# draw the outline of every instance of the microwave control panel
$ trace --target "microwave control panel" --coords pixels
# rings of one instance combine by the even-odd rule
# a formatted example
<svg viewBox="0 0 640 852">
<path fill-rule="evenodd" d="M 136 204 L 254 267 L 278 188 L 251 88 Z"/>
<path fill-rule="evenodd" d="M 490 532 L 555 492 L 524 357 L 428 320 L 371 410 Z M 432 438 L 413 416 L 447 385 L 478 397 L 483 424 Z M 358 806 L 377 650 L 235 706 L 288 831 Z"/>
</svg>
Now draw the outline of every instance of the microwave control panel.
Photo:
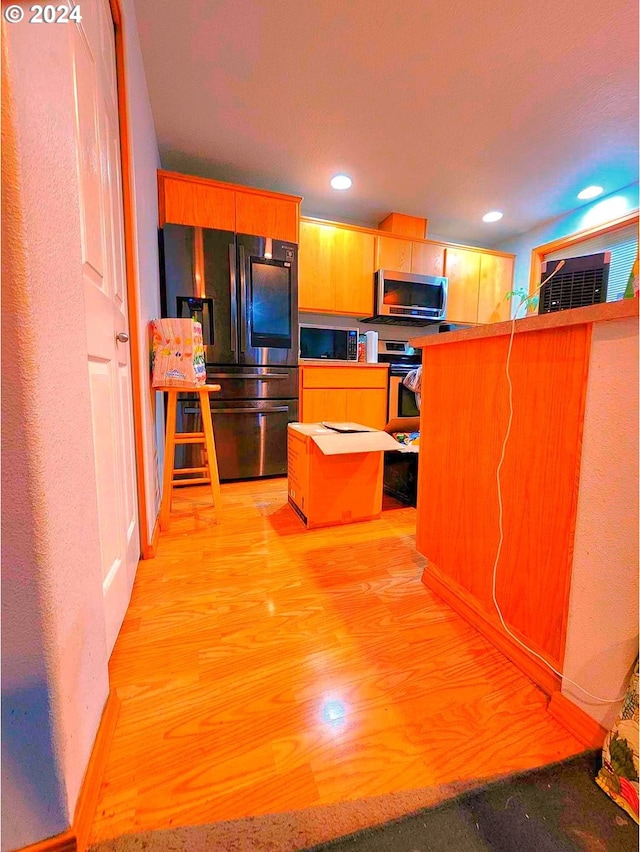
<svg viewBox="0 0 640 852">
<path fill-rule="evenodd" d="M 350 330 L 348 334 L 347 345 L 347 360 L 358 360 L 358 333 L 354 330 Z"/>
</svg>

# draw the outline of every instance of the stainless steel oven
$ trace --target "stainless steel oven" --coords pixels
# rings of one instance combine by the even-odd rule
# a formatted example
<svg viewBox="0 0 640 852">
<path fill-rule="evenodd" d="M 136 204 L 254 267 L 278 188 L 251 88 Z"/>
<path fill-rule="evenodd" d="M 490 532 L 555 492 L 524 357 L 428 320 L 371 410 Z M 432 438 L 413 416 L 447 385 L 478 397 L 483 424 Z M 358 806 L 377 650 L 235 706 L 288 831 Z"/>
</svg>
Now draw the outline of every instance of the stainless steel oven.
<svg viewBox="0 0 640 852">
<path fill-rule="evenodd" d="M 380 340 L 378 347 L 378 362 L 389 364 L 388 394 L 388 421 L 399 419 L 419 416 L 415 395 L 412 391 L 405 387 L 402 383 L 407 374 L 421 364 L 421 350 L 413 350 L 407 341 L 389 340 Z"/>
<path fill-rule="evenodd" d="M 417 407 L 416 400 L 414 392 L 405 387 L 402 383 L 410 368 L 403 368 L 402 371 L 390 371 L 389 376 L 389 391 L 388 420 L 415 417 L 419 416 L 419 411 Z"/>
</svg>

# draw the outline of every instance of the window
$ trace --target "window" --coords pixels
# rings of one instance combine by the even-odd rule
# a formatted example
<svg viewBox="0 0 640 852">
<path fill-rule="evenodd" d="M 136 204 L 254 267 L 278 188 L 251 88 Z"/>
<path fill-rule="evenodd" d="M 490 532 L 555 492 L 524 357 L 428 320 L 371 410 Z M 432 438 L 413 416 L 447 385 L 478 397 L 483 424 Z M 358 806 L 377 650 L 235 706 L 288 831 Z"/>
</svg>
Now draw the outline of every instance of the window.
<svg viewBox="0 0 640 852">
<path fill-rule="evenodd" d="M 575 243 L 570 246 L 543 255 L 543 261 L 565 259 L 608 251 L 612 252 L 607 291 L 607 302 L 617 301 L 623 297 L 628 281 L 632 266 L 638 253 L 638 227 L 636 223 Z"/>
</svg>

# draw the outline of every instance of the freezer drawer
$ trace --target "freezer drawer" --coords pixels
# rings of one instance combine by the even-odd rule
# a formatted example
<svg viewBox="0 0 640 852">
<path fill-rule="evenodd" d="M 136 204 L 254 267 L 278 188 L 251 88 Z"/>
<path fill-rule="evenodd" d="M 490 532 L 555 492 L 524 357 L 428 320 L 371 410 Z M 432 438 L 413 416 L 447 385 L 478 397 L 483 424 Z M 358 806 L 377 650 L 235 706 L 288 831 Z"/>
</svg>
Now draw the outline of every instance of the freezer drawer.
<svg viewBox="0 0 640 852">
<path fill-rule="evenodd" d="M 299 377 L 298 368 L 239 366 L 223 366 L 207 365 L 207 382 L 213 384 L 220 384 L 221 390 L 215 397 L 216 402 L 220 400 L 244 400 L 291 399 L 297 398 L 299 394 Z"/>
<path fill-rule="evenodd" d="M 212 398 L 211 407 L 220 479 L 224 481 L 287 474 L 287 424 L 298 420 L 298 399 L 270 400 L 239 400 L 234 403 Z M 178 430 L 183 431 L 201 431 L 201 418 L 198 400 L 178 400 Z M 176 469 L 203 466 L 203 450 L 201 445 L 179 445 L 176 451 Z"/>
</svg>

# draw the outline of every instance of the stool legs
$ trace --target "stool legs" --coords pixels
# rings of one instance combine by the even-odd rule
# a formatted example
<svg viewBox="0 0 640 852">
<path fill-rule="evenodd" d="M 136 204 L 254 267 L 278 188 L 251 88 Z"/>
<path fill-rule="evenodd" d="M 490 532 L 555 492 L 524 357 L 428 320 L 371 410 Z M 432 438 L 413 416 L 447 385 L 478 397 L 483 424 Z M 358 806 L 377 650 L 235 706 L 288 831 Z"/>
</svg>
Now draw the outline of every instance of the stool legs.
<svg viewBox="0 0 640 852">
<path fill-rule="evenodd" d="M 213 501 L 215 512 L 216 523 L 220 522 L 222 515 L 222 506 L 216 449 L 215 444 L 209 400 L 209 394 L 205 391 L 199 391 L 200 407 L 203 425 L 204 439 L 207 457 L 207 462 Z"/>
<path fill-rule="evenodd" d="M 163 478 L 163 487 L 159 521 L 161 531 L 167 530 L 168 526 L 171 507 L 173 484 L 173 473 L 175 457 L 175 440 L 177 397 L 177 391 L 168 390 L 168 403 L 166 421 L 165 452 Z"/>
<path fill-rule="evenodd" d="M 202 483 L 210 482 L 215 512 L 215 522 L 220 523 L 222 514 L 222 506 L 217 459 L 209 399 L 209 390 L 220 390 L 218 386 L 210 386 L 208 390 L 198 390 L 203 429 L 201 433 L 176 433 L 177 396 L 181 389 L 164 388 L 167 394 L 167 410 L 163 480 L 163 488 L 159 519 L 160 531 L 168 530 L 172 502 L 173 488 L 180 485 L 198 484 L 199 479 L 185 481 L 173 478 L 182 471 L 174 469 L 176 445 L 184 443 L 203 443 L 206 451 L 206 468 L 190 468 L 184 472 L 205 472 Z"/>
</svg>

